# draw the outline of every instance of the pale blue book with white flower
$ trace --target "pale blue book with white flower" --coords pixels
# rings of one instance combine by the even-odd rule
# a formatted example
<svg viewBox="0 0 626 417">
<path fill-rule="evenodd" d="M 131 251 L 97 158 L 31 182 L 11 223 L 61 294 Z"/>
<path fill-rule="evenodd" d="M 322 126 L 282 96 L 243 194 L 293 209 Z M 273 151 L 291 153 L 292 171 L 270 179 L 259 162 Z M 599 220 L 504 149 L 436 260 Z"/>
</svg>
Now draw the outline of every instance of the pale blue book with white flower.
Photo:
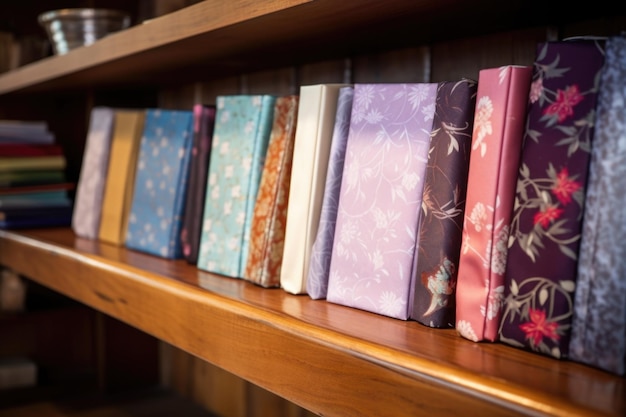
<svg viewBox="0 0 626 417">
<path fill-rule="evenodd" d="M 134 192 L 126 240 L 126 247 L 169 259 L 182 258 L 182 250 L 179 238 L 183 215 L 193 137 L 193 111 L 179 110 L 147 109 L 143 134 L 141 140 L 136 170 Z"/>
<path fill-rule="evenodd" d="M 216 116 L 212 142 L 198 261 L 197 268 L 231 277 L 242 278 L 247 260 L 250 229 L 264 161 L 272 128 L 276 97 L 268 95 L 234 95 L 217 97 Z"/>
</svg>

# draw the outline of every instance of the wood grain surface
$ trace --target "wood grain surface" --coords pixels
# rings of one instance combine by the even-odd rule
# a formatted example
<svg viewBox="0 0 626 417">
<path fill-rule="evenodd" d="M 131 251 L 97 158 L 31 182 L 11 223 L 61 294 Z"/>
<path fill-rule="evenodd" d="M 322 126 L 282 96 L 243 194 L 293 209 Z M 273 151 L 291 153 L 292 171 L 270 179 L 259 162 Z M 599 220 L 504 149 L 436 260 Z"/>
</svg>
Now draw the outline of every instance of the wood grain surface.
<svg viewBox="0 0 626 417">
<path fill-rule="evenodd" d="M 44 285 L 146 332 L 287 399 L 315 413 L 326 416 L 477 415 L 623 416 L 626 409 L 625 380 L 581 364 L 557 360 L 499 344 L 477 344 L 461 338 L 452 330 L 432 329 L 411 321 L 401 321 L 303 296 L 294 296 L 280 289 L 265 289 L 243 280 L 224 277 L 201 271 L 183 261 L 171 261 L 77 237 L 68 229 L 46 229 L 18 233 L 0 230 L 0 262 Z"/>
</svg>

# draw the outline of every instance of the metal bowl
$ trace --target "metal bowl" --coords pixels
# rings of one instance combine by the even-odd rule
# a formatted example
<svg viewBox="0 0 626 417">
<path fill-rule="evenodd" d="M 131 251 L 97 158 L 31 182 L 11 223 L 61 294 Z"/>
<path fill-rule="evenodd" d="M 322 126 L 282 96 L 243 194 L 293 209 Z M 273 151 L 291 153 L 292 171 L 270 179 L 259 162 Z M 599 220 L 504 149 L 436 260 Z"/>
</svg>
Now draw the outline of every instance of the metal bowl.
<svg viewBox="0 0 626 417">
<path fill-rule="evenodd" d="M 130 15 L 122 11 L 109 9 L 79 8 L 72 9 L 62 9 L 45 12 L 38 16 L 38 22 L 46 31 L 52 45 L 55 54 L 62 55 L 75 48 L 92 44 L 97 40 L 111 33 L 128 28 L 130 24 Z"/>
</svg>

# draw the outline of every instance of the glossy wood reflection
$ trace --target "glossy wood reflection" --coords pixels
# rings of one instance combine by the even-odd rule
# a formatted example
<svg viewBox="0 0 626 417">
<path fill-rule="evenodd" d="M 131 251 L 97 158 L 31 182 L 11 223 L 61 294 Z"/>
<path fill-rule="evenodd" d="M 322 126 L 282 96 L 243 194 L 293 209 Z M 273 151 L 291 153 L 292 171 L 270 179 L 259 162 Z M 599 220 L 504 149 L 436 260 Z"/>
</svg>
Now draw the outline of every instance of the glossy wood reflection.
<svg viewBox="0 0 626 417">
<path fill-rule="evenodd" d="M 77 238 L 67 229 L 51 229 L 16 233 L 0 230 L 0 261 L 41 283 L 140 329 L 315 412 L 325 415 L 400 415 L 421 410 L 429 414 L 454 415 L 461 410 L 476 410 L 476 414 L 514 415 L 540 413 L 551 415 L 624 415 L 626 387 L 623 379 L 580 364 L 556 360 L 498 344 L 477 344 L 461 338 L 452 330 L 432 329 L 412 321 L 401 321 L 303 296 L 291 295 L 280 289 L 265 289 L 243 280 L 220 276 L 202 271 L 181 261 L 170 261 L 98 242 Z M 440 398 L 434 403 L 428 398 Z"/>
</svg>

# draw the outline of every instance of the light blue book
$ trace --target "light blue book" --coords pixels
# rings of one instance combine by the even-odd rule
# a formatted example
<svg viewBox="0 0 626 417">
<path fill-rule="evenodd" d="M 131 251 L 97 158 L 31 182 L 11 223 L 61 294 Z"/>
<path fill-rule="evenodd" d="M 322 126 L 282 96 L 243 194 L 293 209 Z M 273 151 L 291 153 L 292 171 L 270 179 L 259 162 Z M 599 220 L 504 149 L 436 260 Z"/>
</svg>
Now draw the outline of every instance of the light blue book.
<svg viewBox="0 0 626 417">
<path fill-rule="evenodd" d="M 147 109 L 143 134 L 141 140 L 137 164 L 133 198 L 126 240 L 126 248 L 142 251 L 165 258 L 175 259 L 183 256 L 179 237 L 186 193 L 193 134 L 192 128 L 193 116 L 192 111 L 177 110 Z"/>
<path fill-rule="evenodd" d="M 218 96 L 216 114 L 208 176 L 198 262 L 198 268 L 228 276 L 241 278 L 245 269 L 248 254 L 250 229 L 264 161 L 273 123 L 275 97 L 267 95 Z"/>
</svg>

